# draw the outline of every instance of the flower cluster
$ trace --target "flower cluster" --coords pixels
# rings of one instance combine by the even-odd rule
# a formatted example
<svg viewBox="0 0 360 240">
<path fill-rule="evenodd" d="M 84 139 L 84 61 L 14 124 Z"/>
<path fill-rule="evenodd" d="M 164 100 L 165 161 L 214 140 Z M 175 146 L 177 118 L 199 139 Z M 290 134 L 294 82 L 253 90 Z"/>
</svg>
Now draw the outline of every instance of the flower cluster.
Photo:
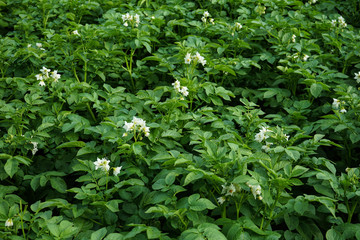
<svg viewBox="0 0 360 240">
<path fill-rule="evenodd" d="M 292 36 L 292 42 L 295 43 L 296 41 L 296 35 L 294 33 Z"/>
<path fill-rule="evenodd" d="M 191 64 L 191 61 L 194 61 L 195 63 L 195 64 L 199 62 L 204 66 L 205 66 L 206 62 L 205 58 L 202 56 L 197 52 L 195 52 L 197 53 L 193 56 L 192 57 L 190 53 L 187 53 L 184 59 L 186 65 L 187 64 Z"/>
<path fill-rule="evenodd" d="M 232 195 L 237 192 L 241 190 L 237 189 L 233 183 L 232 182 L 229 186 L 223 185 L 222 186 L 222 190 L 221 194 L 224 194 L 225 196 L 220 196 L 222 197 L 217 198 L 219 204 L 223 204 L 225 201 L 226 200 L 226 196 L 234 196 Z"/>
<path fill-rule="evenodd" d="M 35 155 L 38 150 L 37 145 L 38 147 L 38 143 L 36 142 L 31 142 L 31 144 L 33 144 L 32 154 Z"/>
<path fill-rule="evenodd" d="M 97 158 L 97 161 L 94 162 L 95 168 L 95 170 L 100 169 L 108 173 L 110 169 L 110 165 L 109 164 L 110 162 L 111 161 L 105 158 L 99 159 L 101 158 Z M 122 166 L 118 167 L 113 168 L 113 173 L 116 177 L 119 174 L 122 168 Z"/>
<path fill-rule="evenodd" d="M 262 127 L 259 132 L 259 134 L 258 132 L 255 136 L 255 141 L 259 142 L 260 143 L 265 140 L 269 137 L 267 134 L 268 133 L 273 131 L 269 130 L 269 127 L 265 126 L 267 127 Z"/>
<path fill-rule="evenodd" d="M 208 11 L 206 11 L 203 13 L 203 17 L 201 18 L 202 22 L 206 23 L 207 21 L 207 19 L 210 15 Z M 214 21 L 214 19 L 213 18 L 209 18 L 209 22 L 213 24 L 215 24 Z"/>
<path fill-rule="evenodd" d="M 310 4 L 314 4 L 318 1 L 316 0 L 310 0 L 309 3 Z"/>
<path fill-rule="evenodd" d="M 51 69 L 46 69 L 48 68 L 44 67 L 41 70 L 40 68 L 41 74 L 39 74 L 35 75 L 36 79 L 40 81 L 39 84 L 41 86 L 45 86 L 45 84 L 44 80 L 47 80 L 51 78 L 54 82 L 58 82 L 59 78 L 60 80 L 61 75 L 57 73 L 57 70 L 55 70 L 52 72 L 51 73 Z"/>
<path fill-rule="evenodd" d="M 72 34 L 78 36 L 80 36 L 79 32 L 77 31 L 79 30 L 76 30 L 72 31 Z"/>
<path fill-rule="evenodd" d="M 44 51 L 46 50 L 44 49 L 42 43 L 36 43 L 35 46 L 41 50 Z M 28 48 L 32 47 L 32 44 L 28 44 L 27 47 Z"/>
<path fill-rule="evenodd" d="M 150 134 L 150 127 L 147 127 L 146 125 L 146 121 L 140 118 L 138 118 L 134 116 L 132 121 L 128 123 L 128 122 L 125 121 L 125 123 L 123 127 L 126 131 L 127 132 L 123 134 L 123 136 L 127 136 L 128 132 L 134 132 L 134 135 L 136 132 L 143 133 L 147 138 Z"/>
<path fill-rule="evenodd" d="M 242 29 L 243 26 L 239 23 L 237 21 L 235 24 L 235 29 L 238 30 Z"/>
<path fill-rule="evenodd" d="M 136 24 L 135 25 L 135 27 L 138 27 L 140 23 L 140 16 L 138 14 L 132 15 L 131 15 L 128 13 L 124 14 L 126 15 L 122 15 L 123 25 L 127 27 L 129 25 L 128 23 L 130 23 L 132 25 Z"/>
<path fill-rule="evenodd" d="M 266 144 L 262 146 L 262 150 L 266 151 L 264 152 L 269 152 L 271 147 L 271 145 L 272 145 L 274 144 L 270 142 L 266 142 Z"/>
<path fill-rule="evenodd" d="M 257 184 L 258 185 L 252 185 L 249 183 L 247 183 L 247 185 L 250 189 L 255 199 L 263 200 L 261 199 L 263 199 L 261 195 L 261 186 Z"/>
<path fill-rule="evenodd" d="M 255 13 L 256 12 L 260 15 L 265 14 L 266 10 L 266 7 L 259 4 L 255 9 Z"/>
<path fill-rule="evenodd" d="M 341 101 L 335 98 L 333 98 L 332 108 L 336 110 L 340 109 L 339 113 L 340 112 L 341 113 L 345 113 L 348 111 L 343 107 L 345 106 L 340 106 L 345 104 L 345 102 L 343 101 Z"/>
<path fill-rule="evenodd" d="M 306 61 L 308 60 L 309 56 L 310 55 L 304 54 L 301 58 L 301 60 Z M 301 53 L 297 53 L 292 56 L 294 59 L 298 59 L 299 58 L 300 60 Z"/>
<path fill-rule="evenodd" d="M 180 84 L 181 83 L 177 80 L 173 83 L 171 84 L 173 85 L 176 92 L 180 93 L 184 96 L 186 97 L 189 94 L 188 89 L 186 86 L 181 87 Z"/>
<path fill-rule="evenodd" d="M 334 27 L 336 27 L 337 25 L 338 22 L 338 25 L 340 28 L 346 28 L 347 26 L 347 25 L 344 18 L 341 16 L 339 16 L 337 20 L 335 19 L 331 21 L 331 25 Z"/>
<path fill-rule="evenodd" d="M 303 61 L 307 61 L 309 57 L 307 54 L 304 54 L 303 58 L 302 59 Z"/>
<path fill-rule="evenodd" d="M 357 83 L 360 83 L 360 70 L 357 74 L 356 72 L 355 75 L 354 79 L 355 79 Z"/>
<path fill-rule="evenodd" d="M 94 162 L 95 168 L 95 170 L 99 169 L 99 168 L 104 171 L 107 172 L 110 170 L 110 166 L 109 165 L 110 161 L 105 158 L 99 159 L 101 158 L 97 158 L 97 160 L 98 161 Z"/>
<path fill-rule="evenodd" d="M 10 218 L 6 220 L 5 223 L 5 227 L 12 227 L 13 225 L 13 220 Z"/>
</svg>

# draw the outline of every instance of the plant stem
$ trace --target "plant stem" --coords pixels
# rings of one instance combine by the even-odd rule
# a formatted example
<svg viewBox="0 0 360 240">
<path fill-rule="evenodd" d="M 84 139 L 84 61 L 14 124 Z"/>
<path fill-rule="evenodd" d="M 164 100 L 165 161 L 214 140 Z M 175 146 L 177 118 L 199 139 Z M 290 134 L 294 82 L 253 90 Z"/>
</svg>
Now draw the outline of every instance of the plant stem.
<svg viewBox="0 0 360 240">
<path fill-rule="evenodd" d="M 282 189 L 277 189 L 277 195 L 274 203 L 271 207 L 270 216 L 269 215 L 269 220 L 266 224 L 264 228 L 266 229 L 271 222 L 272 220 L 274 210 L 279 199 L 280 198 Z"/>
</svg>

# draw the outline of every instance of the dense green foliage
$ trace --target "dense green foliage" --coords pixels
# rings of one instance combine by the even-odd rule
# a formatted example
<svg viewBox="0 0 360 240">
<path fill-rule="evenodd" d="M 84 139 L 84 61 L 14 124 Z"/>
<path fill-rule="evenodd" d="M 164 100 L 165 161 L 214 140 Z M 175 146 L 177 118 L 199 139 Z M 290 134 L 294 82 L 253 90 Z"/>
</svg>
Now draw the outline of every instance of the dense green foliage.
<svg viewBox="0 0 360 240">
<path fill-rule="evenodd" d="M 0 239 L 157 239 L 208 240 L 265 239 L 360 239 L 360 152 L 360 101 L 359 97 L 360 69 L 359 1 L 312 0 L 308 1 L 286 0 L 215 0 L 207 1 L 167 0 L 111 1 L 91 0 L 1 0 L 0 8 Z"/>
</svg>

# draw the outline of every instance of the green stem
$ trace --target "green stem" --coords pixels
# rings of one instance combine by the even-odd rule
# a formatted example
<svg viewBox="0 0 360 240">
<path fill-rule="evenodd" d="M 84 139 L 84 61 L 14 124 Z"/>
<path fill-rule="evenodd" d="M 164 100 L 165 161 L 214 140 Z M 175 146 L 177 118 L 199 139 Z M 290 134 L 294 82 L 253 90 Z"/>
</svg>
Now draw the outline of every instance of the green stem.
<svg viewBox="0 0 360 240">
<path fill-rule="evenodd" d="M 347 222 L 350 223 L 351 223 L 352 217 L 356 208 L 356 207 L 358 203 L 358 198 L 355 203 L 352 207 L 350 211 L 349 213 L 348 211 L 348 217 Z"/>
<path fill-rule="evenodd" d="M 21 213 L 20 218 L 21 222 L 21 226 L 24 239 L 26 239 L 26 236 L 24 228 L 23 215 L 22 206 L 22 202 L 20 199 L 20 209 Z M 25 208 L 24 213 L 26 210 Z"/>
<path fill-rule="evenodd" d="M 87 61 L 84 61 L 84 82 L 88 81 L 87 80 Z"/>
<path fill-rule="evenodd" d="M 80 83 L 81 82 L 78 77 L 77 74 L 76 70 L 74 65 L 73 64 L 73 69 L 74 75 L 78 82 Z"/>
<path fill-rule="evenodd" d="M 88 103 L 86 104 L 89 112 L 91 116 L 95 123 L 96 121 L 97 123 L 97 120 L 92 110 L 91 109 L 90 104 Z"/>
<path fill-rule="evenodd" d="M 226 206 L 224 203 L 223 208 L 223 209 L 221 214 L 222 218 L 226 218 Z"/>
<path fill-rule="evenodd" d="M 277 195 L 274 203 L 271 207 L 271 213 L 270 211 L 269 221 L 266 223 L 265 228 L 266 229 L 271 222 L 272 220 L 274 210 L 279 199 L 281 195 L 282 189 L 277 189 Z"/>
</svg>

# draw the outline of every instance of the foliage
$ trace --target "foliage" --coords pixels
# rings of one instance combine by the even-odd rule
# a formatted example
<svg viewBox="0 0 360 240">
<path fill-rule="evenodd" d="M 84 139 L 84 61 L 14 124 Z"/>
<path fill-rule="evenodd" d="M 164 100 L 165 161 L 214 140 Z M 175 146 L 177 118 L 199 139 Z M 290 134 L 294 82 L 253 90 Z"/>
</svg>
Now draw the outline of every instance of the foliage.
<svg viewBox="0 0 360 240">
<path fill-rule="evenodd" d="M 190 1 L 184 0 L 149 1 L 98 1 L 54 1 L 0 1 L 0 80 L 0 239 L 164 239 L 360 239 L 360 188 L 359 177 L 360 105 L 358 85 L 360 81 L 360 38 L 356 11 L 359 7 L 358 1 L 236 0 Z"/>
</svg>

